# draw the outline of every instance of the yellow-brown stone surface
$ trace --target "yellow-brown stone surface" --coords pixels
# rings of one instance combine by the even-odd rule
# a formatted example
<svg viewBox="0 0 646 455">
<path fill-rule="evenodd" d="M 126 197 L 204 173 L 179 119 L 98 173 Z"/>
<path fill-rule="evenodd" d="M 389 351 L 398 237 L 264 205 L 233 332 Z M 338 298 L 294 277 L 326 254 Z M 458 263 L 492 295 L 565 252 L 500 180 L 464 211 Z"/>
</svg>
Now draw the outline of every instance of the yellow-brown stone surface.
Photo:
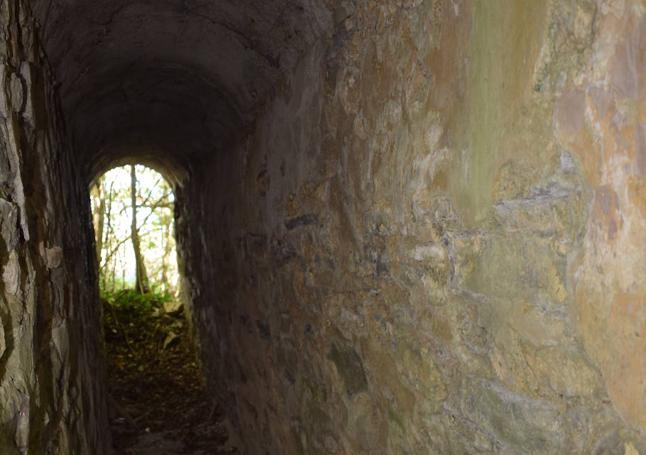
<svg viewBox="0 0 646 455">
<path fill-rule="evenodd" d="M 359 454 L 476 453 L 535 454 L 646 453 L 646 312 L 645 102 L 644 98 L 645 6 L 642 1 L 575 0 L 563 2 L 420 0 L 348 3 L 329 48 L 324 42 L 305 55 L 286 92 L 267 107 L 250 138 L 208 174 L 218 176 L 209 190 L 226 227 L 211 226 L 204 234 L 230 262 L 218 268 L 219 291 L 212 296 L 227 322 L 218 322 L 206 305 L 197 311 L 205 338 L 222 350 L 209 364 L 236 365 L 217 382 L 238 402 L 232 421 L 248 452 Z M 253 339 L 256 320 L 271 327 L 271 340 Z M 261 174 L 264 183 L 259 204 L 253 191 Z M 268 433 L 262 444 L 247 435 Z M 237 180 L 246 182 L 244 191 L 235 187 Z"/>
<path fill-rule="evenodd" d="M 564 145 L 575 151 L 587 174 L 592 201 L 580 258 L 571 266 L 576 297 L 577 324 L 587 351 L 601 371 L 611 400 L 625 421 L 641 431 L 646 431 L 646 289 L 646 195 L 644 191 L 646 177 L 646 2 L 624 2 L 601 17 L 598 25 L 600 38 L 595 47 L 595 58 L 590 63 L 589 73 L 572 82 L 569 92 L 557 101 L 561 114 L 557 121 L 557 130 Z"/>
</svg>

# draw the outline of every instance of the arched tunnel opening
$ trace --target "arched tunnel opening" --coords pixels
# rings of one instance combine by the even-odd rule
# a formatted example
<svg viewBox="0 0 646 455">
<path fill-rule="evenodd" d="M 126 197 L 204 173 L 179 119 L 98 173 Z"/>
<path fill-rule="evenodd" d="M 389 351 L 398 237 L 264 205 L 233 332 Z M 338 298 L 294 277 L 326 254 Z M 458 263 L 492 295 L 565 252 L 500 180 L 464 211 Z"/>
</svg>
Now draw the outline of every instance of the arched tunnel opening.
<svg viewBox="0 0 646 455">
<path fill-rule="evenodd" d="M 102 344 L 96 245 L 92 235 L 89 184 L 113 165 L 140 163 L 161 171 L 174 186 L 176 235 L 182 294 L 206 378 L 205 396 L 220 406 L 228 440 L 223 450 L 251 454 L 338 454 L 499 453 L 646 454 L 646 364 L 645 141 L 646 7 L 644 0 L 492 1 L 464 0 L 246 0 L 0 0 L 0 454 L 108 454 L 114 451 L 110 429 L 105 348 Z"/>
<path fill-rule="evenodd" d="M 221 424 L 221 411 L 206 391 L 195 338 L 191 332 L 190 309 L 179 286 L 187 279 L 180 276 L 176 253 L 174 221 L 175 207 L 173 185 L 162 174 L 146 166 L 132 164 L 113 168 L 92 180 L 90 192 L 95 244 L 106 370 L 108 417 L 114 450 L 119 453 L 227 453 L 224 449 L 226 434 Z"/>
<path fill-rule="evenodd" d="M 169 181 L 160 173 L 146 166 L 132 164 L 112 168 L 92 181 L 89 192 L 91 201 L 92 220 L 96 250 L 99 288 L 106 293 L 129 289 L 144 294 L 148 292 L 177 294 L 179 280 L 174 229 L 174 191 Z"/>
</svg>

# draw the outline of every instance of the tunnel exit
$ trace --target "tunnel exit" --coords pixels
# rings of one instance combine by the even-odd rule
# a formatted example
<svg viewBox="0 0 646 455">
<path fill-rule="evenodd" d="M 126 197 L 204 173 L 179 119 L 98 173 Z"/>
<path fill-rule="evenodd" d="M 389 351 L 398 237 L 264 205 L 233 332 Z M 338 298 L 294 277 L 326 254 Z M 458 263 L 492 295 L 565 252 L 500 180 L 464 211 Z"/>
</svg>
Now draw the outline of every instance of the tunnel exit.
<svg viewBox="0 0 646 455">
<path fill-rule="evenodd" d="M 227 435 L 220 426 L 220 416 L 215 403 L 206 396 L 204 379 L 188 320 L 189 315 L 180 297 L 180 280 L 175 241 L 174 216 L 175 195 L 171 184 L 161 173 L 142 165 L 129 165 L 113 168 L 94 180 L 90 186 L 90 193 L 95 240 L 100 300 L 102 308 L 106 359 L 109 421 L 116 453 L 204 453 L 219 453 Z"/>
</svg>

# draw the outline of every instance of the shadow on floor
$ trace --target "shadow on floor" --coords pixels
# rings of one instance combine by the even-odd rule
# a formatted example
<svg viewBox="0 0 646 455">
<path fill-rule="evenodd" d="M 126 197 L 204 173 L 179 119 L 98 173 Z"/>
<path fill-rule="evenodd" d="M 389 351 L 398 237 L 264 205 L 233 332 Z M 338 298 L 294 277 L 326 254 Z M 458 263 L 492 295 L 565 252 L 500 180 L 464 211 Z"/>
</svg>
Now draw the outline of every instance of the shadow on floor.
<svg viewBox="0 0 646 455">
<path fill-rule="evenodd" d="M 143 305 L 135 305 L 125 301 L 129 295 L 125 290 L 123 295 L 117 294 L 112 302 L 104 301 L 104 327 L 107 353 L 110 419 L 115 454 L 122 455 L 236 454 L 235 449 L 225 449 L 227 436 L 218 407 L 207 394 L 187 325 L 181 308 L 169 306 L 159 302 L 147 302 Z"/>
</svg>

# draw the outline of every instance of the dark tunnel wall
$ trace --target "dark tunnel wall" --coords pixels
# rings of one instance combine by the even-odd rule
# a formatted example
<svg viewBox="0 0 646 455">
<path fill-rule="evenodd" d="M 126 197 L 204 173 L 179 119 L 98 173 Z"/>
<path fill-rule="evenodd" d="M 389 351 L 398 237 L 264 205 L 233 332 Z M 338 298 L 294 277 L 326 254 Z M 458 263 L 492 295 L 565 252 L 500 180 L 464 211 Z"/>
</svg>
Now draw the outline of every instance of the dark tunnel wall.
<svg viewBox="0 0 646 455">
<path fill-rule="evenodd" d="M 0 51 L 0 216 L 2 281 L 0 287 L 0 454 L 106 454 L 109 445 L 100 333 L 98 297 L 95 285 L 94 249 L 92 245 L 87 188 L 72 149 L 66 139 L 58 98 L 52 88 L 52 74 L 44 58 L 40 40 L 30 14 L 30 1 L 2 1 L 0 5 L 0 29 L 2 36 Z"/>
<path fill-rule="evenodd" d="M 173 155 L 173 159 L 186 167 L 197 166 L 219 153 L 224 153 L 238 139 L 247 134 L 257 112 L 277 90 L 300 56 L 330 25 L 329 13 L 322 1 L 298 0 L 261 1 L 97 0 L 90 2 L 78 0 L 36 0 L 35 6 L 48 56 L 55 71 L 64 111 L 71 135 L 82 158 L 89 162 L 104 148 L 137 146 L 162 149 Z"/>
</svg>

